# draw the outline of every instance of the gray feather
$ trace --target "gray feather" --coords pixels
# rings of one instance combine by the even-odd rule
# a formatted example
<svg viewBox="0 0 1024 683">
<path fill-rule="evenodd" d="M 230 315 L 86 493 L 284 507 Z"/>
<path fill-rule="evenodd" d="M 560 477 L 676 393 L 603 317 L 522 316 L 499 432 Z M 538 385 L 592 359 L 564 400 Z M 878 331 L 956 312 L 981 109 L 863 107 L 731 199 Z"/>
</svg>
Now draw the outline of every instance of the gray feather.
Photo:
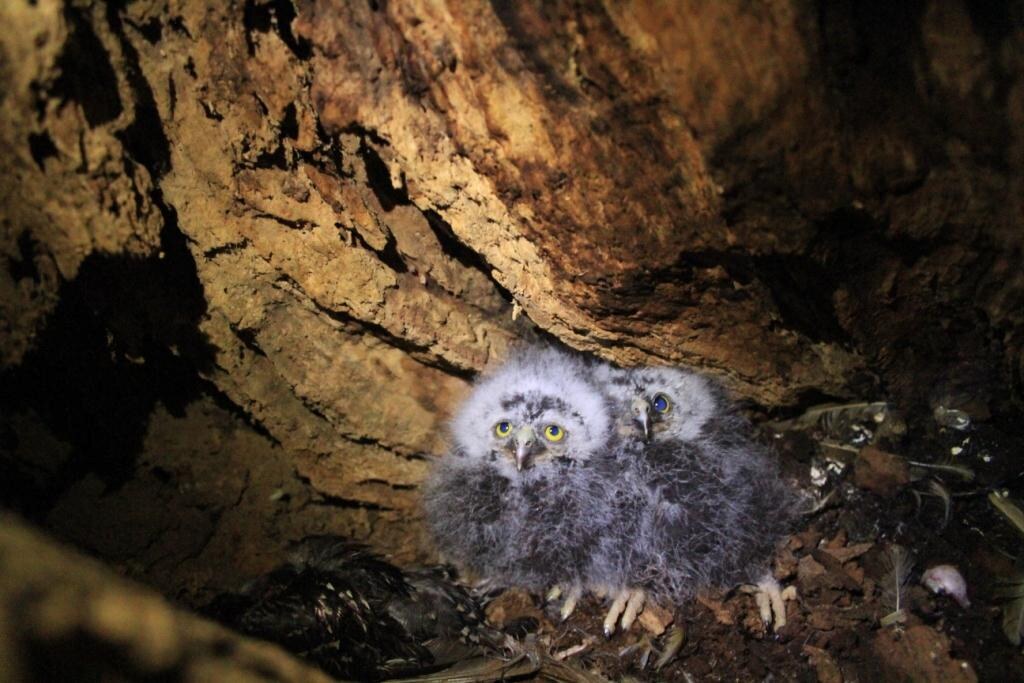
<svg viewBox="0 0 1024 683">
<path fill-rule="evenodd" d="M 495 582 L 541 591 L 555 584 L 616 590 L 641 586 L 659 600 L 677 604 L 704 587 L 754 582 L 765 574 L 774 548 L 797 515 L 799 497 L 781 478 L 770 455 L 751 438 L 749 425 L 733 408 L 724 391 L 707 377 L 682 368 L 654 367 L 624 370 L 548 348 L 532 348 L 521 352 L 478 380 L 451 423 L 453 449 L 437 463 L 423 490 L 427 521 L 445 558 Z M 507 438 L 495 433 L 495 425 L 504 421 L 536 431 L 556 421 L 566 432 L 564 443 L 549 444 L 518 469 Z M 649 441 L 638 427 L 637 411 L 647 405 Z"/>
</svg>

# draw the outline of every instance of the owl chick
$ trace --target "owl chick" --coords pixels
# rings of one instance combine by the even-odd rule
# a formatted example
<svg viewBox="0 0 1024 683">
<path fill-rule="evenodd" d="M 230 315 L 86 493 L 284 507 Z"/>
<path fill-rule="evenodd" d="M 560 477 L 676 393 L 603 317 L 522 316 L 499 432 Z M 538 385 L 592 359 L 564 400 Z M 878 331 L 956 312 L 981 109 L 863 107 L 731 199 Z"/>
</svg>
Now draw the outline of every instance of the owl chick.
<svg viewBox="0 0 1024 683">
<path fill-rule="evenodd" d="M 730 418 L 726 396 L 720 387 L 705 376 L 685 369 L 670 367 L 643 367 L 622 369 L 604 363 L 595 365 L 592 371 L 596 381 L 603 389 L 612 404 L 619 433 L 626 437 L 649 439 L 675 439 L 683 441 L 692 441 L 700 436 L 705 425 L 714 418 Z"/>
<path fill-rule="evenodd" d="M 612 526 L 602 538 L 592 573 L 618 588 L 605 622 L 606 634 L 614 630 L 621 613 L 623 627 L 627 628 L 648 594 L 660 601 L 676 603 L 692 596 L 699 588 L 754 583 L 758 590 L 757 599 L 763 618 L 779 627 L 786 622 L 779 586 L 767 569 L 773 549 L 796 515 L 798 497 L 783 483 L 772 460 L 749 436 L 749 425 L 731 406 L 722 390 L 708 378 L 682 368 L 654 367 L 625 370 L 607 367 L 596 370 L 617 416 L 618 431 L 625 437 L 600 463 L 604 479 L 614 483 Z"/>
<path fill-rule="evenodd" d="M 451 452 L 437 464 L 424 489 L 425 516 L 444 557 L 480 576 L 497 583 L 541 591 L 555 584 L 565 586 L 574 602 L 587 585 L 591 550 L 602 529 L 608 527 L 610 509 L 602 503 L 605 485 L 594 463 L 606 450 L 613 422 L 603 393 L 589 381 L 590 368 L 579 358 L 548 348 L 526 349 L 477 382 L 451 422 Z"/>
</svg>

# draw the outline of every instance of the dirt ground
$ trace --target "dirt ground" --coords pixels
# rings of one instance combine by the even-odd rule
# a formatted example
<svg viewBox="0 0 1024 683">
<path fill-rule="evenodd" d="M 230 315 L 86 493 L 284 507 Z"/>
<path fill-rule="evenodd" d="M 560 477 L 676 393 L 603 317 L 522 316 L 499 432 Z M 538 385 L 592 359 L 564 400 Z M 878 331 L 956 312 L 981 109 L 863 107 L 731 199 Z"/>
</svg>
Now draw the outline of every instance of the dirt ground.
<svg viewBox="0 0 1024 683">
<path fill-rule="evenodd" d="M 929 490 L 926 478 L 889 490 L 883 474 L 854 473 L 863 465 L 851 465 L 841 473 L 832 470 L 822 487 L 812 485 L 810 471 L 819 460 L 817 440 L 804 433 L 789 433 L 773 439 L 785 470 L 823 497 L 833 494 L 822 510 L 810 515 L 777 554 L 775 574 L 784 586 L 795 586 L 796 598 L 787 602 L 788 623 L 775 633 L 763 626 L 753 597 L 739 590 L 721 595 L 708 594 L 674 611 L 674 624 L 683 628 L 684 641 L 677 657 L 658 671 L 653 668 L 668 636 L 657 637 L 639 626 L 606 640 L 600 635 L 605 605 L 591 598 L 565 623 L 559 624 L 553 611 L 545 612 L 539 601 L 500 597 L 502 618 L 512 621 L 517 610 L 538 620 L 538 633 L 557 654 L 586 642 L 584 649 L 567 660 L 615 680 L 629 675 L 641 680 L 775 680 L 830 681 L 922 680 L 927 681 L 1024 680 L 1024 656 L 1004 635 L 997 584 L 1011 575 L 1023 537 L 990 503 L 986 494 L 993 489 L 1014 498 L 1022 494 L 1022 478 L 1018 462 L 1021 440 L 992 425 L 977 425 L 966 431 L 942 429 L 921 419 L 898 444 L 886 444 L 909 460 L 931 462 L 959 447 L 954 460 L 976 473 L 972 482 L 946 472 L 935 476 L 953 494 L 947 523 L 943 499 L 921 493 Z M 885 627 L 879 624 L 894 608 L 886 602 L 885 580 L 892 580 L 890 554 L 895 544 L 906 549 L 913 564 L 905 585 L 906 618 Z M 951 596 L 932 593 L 921 582 L 924 572 L 938 565 L 956 566 L 966 582 L 969 606 L 962 606 Z"/>
</svg>

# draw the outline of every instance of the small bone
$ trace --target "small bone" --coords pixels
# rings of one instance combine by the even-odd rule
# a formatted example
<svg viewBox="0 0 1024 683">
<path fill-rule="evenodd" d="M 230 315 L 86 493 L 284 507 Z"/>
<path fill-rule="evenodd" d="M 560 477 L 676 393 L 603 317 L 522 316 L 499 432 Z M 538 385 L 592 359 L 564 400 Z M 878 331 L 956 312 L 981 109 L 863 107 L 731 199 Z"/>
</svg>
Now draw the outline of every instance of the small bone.
<svg viewBox="0 0 1024 683">
<path fill-rule="evenodd" d="M 558 661 L 562 661 L 567 658 L 579 653 L 586 649 L 593 643 L 593 639 L 587 636 L 583 641 L 576 645 L 552 654 L 552 658 Z"/>
</svg>

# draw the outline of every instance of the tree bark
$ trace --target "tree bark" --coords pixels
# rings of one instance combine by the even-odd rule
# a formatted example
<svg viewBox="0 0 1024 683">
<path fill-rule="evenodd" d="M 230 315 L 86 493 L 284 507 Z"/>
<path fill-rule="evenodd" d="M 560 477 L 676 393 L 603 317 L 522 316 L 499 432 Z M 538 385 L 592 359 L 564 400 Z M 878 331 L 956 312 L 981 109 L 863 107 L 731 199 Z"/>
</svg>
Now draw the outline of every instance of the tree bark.
<svg viewBox="0 0 1024 683">
<path fill-rule="evenodd" d="M 0 677 L 5 681 L 76 680 L 84 679 L 130 681 L 174 680 L 181 681 L 296 681 L 322 683 L 334 680 L 315 668 L 302 663 L 273 644 L 247 639 L 222 627 L 171 607 L 159 595 L 122 579 L 98 563 L 57 545 L 5 512 L 0 515 L 0 570 Z"/>
<path fill-rule="evenodd" d="M 683 363 L 707 370 L 764 409 L 785 409 L 824 399 L 887 397 L 910 410 L 964 401 L 985 412 L 1008 410 L 1022 389 L 1024 82 L 1020 1 L 979 9 L 956 1 L 867 6 L 858 2 L 571 3 L 441 2 L 139 1 L 130 4 L 15 0 L 0 7 L 0 134 L 6 153 L 0 163 L 2 359 L 15 406 L 73 448 L 48 465 L 46 514 L 94 468 L 109 480 L 137 476 L 146 423 L 158 402 L 180 415 L 197 389 L 181 377 L 198 374 L 200 390 L 245 419 L 315 495 L 334 506 L 332 525 L 405 559 L 428 557 L 415 495 L 431 457 L 444 452 L 444 422 L 474 374 L 524 340 L 551 339 L 619 363 Z M 31 429 L 6 424 L 24 443 Z"/>
</svg>

